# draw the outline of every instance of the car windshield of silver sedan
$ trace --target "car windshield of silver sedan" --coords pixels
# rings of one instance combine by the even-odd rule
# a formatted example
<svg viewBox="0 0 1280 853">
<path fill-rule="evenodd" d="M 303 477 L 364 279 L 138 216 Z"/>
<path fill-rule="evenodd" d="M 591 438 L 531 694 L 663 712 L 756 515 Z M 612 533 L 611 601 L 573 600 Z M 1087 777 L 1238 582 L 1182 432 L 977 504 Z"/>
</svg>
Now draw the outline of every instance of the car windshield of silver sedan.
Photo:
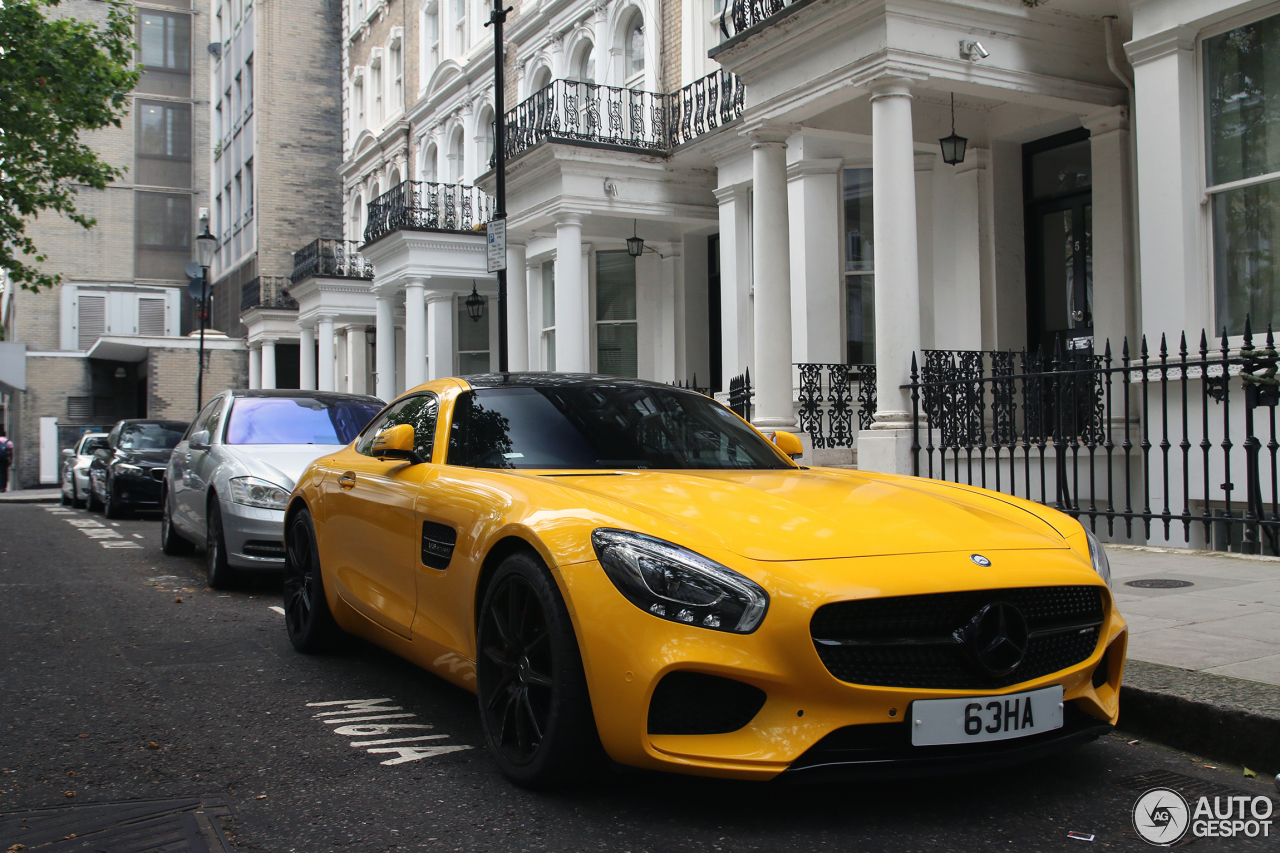
<svg viewBox="0 0 1280 853">
<path fill-rule="evenodd" d="M 468 467 L 522 469 L 779 469 L 789 467 L 764 439 L 725 407 L 695 392 L 631 385 L 576 387 L 517 387 L 480 389 L 461 395 L 455 404 L 450 437 L 449 463 Z"/>
<path fill-rule="evenodd" d="M 157 450 L 172 449 L 180 442 L 185 431 L 185 425 L 176 424 L 172 425 L 163 424 L 145 423 L 128 425 L 121 431 L 118 447 L 124 450 Z"/>
<path fill-rule="evenodd" d="M 381 409 L 376 403 L 354 400 L 327 401 L 308 397 L 246 397 L 235 400 L 227 427 L 225 443 L 232 445 L 347 445 Z"/>
</svg>

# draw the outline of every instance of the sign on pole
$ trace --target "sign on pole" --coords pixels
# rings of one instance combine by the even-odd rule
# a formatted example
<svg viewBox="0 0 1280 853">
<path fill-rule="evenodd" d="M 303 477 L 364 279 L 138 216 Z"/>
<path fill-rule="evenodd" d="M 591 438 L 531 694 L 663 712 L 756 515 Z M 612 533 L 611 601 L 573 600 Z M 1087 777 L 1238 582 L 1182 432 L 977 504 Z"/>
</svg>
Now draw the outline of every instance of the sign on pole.
<svg viewBox="0 0 1280 853">
<path fill-rule="evenodd" d="M 487 271 L 493 273 L 507 269 L 507 235 L 505 218 L 497 218 L 487 223 Z"/>
</svg>

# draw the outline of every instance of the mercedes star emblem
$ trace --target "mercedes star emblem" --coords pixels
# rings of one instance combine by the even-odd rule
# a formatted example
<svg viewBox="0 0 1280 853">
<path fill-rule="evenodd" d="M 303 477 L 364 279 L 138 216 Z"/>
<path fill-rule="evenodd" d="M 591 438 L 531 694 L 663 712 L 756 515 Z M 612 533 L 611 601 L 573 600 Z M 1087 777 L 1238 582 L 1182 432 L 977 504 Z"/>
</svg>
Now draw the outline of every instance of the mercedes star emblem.
<svg viewBox="0 0 1280 853">
<path fill-rule="evenodd" d="M 957 633 L 972 660 L 990 676 L 997 678 L 1010 674 L 1021 664 L 1027 652 L 1029 632 L 1025 618 L 1016 606 L 1007 602 L 993 602 L 985 606 Z"/>
<path fill-rule="evenodd" d="M 973 554 L 970 558 L 972 562 L 973 562 L 979 566 L 986 568 L 991 566 L 992 564 L 991 560 L 980 554 Z"/>
</svg>

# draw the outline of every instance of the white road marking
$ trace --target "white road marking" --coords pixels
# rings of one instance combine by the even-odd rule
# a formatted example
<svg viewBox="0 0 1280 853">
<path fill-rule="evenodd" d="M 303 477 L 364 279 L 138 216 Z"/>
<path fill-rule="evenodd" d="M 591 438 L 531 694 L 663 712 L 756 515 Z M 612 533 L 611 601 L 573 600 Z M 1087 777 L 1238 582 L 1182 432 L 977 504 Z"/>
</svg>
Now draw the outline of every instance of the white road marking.
<svg viewBox="0 0 1280 853">
<path fill-rule="evenodd" d="M 279 606 L 272 605 L 268 609 L 277 613 L 282 616 L 284 616 L 285 612 L 283 608 Z"/>
<path fill-rule="evenodd" d="M 366 737 L 386 734 L 393 730 L 420 729 L 432 729 L 431 724 L 411 723 L 380 723 L 361 725 L 337 725 L 392 719 L 417 717 L 412 713 L 386 713 L 373 716 L 345 717 L 350 713 L 399 711 L 402 707 L 384 704 L 394 701 L 389 697 L 375 699 L 341 700 L 307 703 L 307 708 L 330 707 L 334 710 L 317 712 L 312 717 L 330 725 L 335 725 L 334 733 L 345 737 Z M 392 754 L 396 756 L 379 762 L 385 766 L 392 766 L 470 749 L 471 746 L 463 744 L 423 746 L 413 744 L 446 739 L 448 734 L 425 734 L 350 742 L 351 747 L 364 749 L 370 754 Z M 401 746 L 381 746 L 398 743 L 405 744 Z"/>
<path fill-rule="evenodd" d="M 93 519 L 81 518 L 65 518 L 64 520 L 89 538 L 98 541 L 103 548 L 122 549 L 142 549 L 141 545 L 125 539 L 118 531 L 112 529 Z"/>
<path fill-rule="evenodd" d="M 141 534 L 135 533 L 133 533 L 132 536 L 138 539 L 142 539 L 145 537 Z"/>
</svg>

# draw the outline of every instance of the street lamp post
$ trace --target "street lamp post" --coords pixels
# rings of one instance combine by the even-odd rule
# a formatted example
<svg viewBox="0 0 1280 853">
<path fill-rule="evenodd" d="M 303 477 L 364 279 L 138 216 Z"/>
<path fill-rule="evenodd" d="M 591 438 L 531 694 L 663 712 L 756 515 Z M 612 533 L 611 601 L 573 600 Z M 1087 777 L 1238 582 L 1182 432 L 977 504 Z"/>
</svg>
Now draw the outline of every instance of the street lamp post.
<svg viewBox="0 0 1280 853">
<path fill-rule="evenodd" d="M 196 237 L 199 264 L 202 274 L 202 285 L 200 289 L 200 296 L 197 301 L 200 321 L 200 335 L 197 383 L 197 413 L 201 410 L 203 401 L 202 392 L 204 365 L 204 337 L 206 322 L 206 309 L 211 287 L 210 276 L 210 269 L 217 242 L 216 238 L 209 230 L 207 217 L 202 217 L 203 232 Z"/>
<path fill-rule="evenodd" d="M 485 26 L 493 26 L 494 34 L 495 90 L 494 94 L 495 112 L 495 153 L 496 191 L 494 219 L 506 219 L 506 201 L 505 168 L 506 164 L 504 76 L 503 26 L 512 7 L 503 8 L 503 0 L 494 0 L 490 18 Z M 507 274 L 505 261 L 497 272 L 498 284 L 498 371 L 504 373 L 509 370 L 508 355 Z"/>
</svg>

